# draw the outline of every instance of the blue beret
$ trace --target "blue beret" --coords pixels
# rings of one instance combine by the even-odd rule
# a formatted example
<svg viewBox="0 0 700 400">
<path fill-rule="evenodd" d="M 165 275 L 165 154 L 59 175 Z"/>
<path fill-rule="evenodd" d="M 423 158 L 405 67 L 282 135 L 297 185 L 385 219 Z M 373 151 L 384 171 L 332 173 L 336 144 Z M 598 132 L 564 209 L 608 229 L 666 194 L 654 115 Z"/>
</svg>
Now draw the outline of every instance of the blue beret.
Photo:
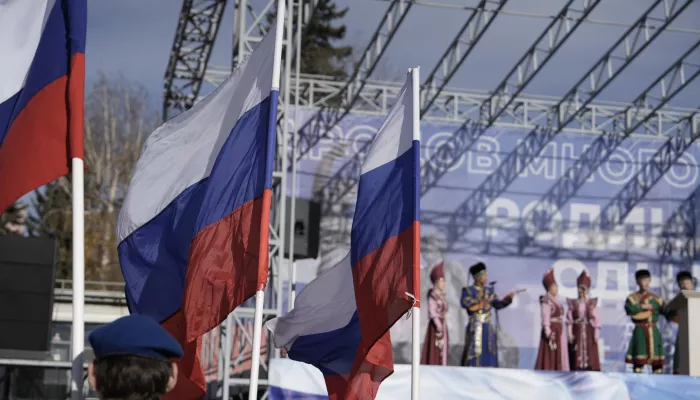
<svg viewBox="0 0 700 400">
<path fill-rule="evenodd" d="M 182 358 L 183 350 L 179 343 L 160 325 L 152 318 L 141 315 L 130 315 L 118 319 L 95 330 L 89 335 L 89 341 L 96 358 L 112 355 L 132 355 L 160 359 Z"/>
</svg>

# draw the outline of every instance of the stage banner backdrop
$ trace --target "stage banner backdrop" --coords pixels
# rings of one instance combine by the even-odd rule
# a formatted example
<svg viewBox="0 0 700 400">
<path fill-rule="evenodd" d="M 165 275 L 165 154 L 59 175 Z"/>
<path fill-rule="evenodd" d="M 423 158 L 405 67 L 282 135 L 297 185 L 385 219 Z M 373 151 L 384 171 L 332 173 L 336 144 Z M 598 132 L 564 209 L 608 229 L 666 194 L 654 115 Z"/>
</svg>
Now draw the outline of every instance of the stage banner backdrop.
<svg viewBox="0 0 700 400">
<path fill-rule="evenodd" d="M 592 297 L 598 298 L 602 325 L 600 348 L 603 371 L 618 372 L 630 371 L 623 359 L 633 326 L 622 309 L 626 297 L 636 289 L 634 274 L 639 268 L 652 271 L 652 290 L 669 301 L 676 293 L 675 274 L 680 268 L 690 268 L 696 276 L 700 275 L 700 267 L 680 257 L 676 248 L 671 257 L 662 255 L 663 235 L 696 225 L 698 210 L 690 221 L 669 223 L 675 211 L 687 202 L 698 186 L 700 148 L 696 142 L 632 209 L 623 224 L 603 233 L 594 229 L 599 213 L 613 200 L 668 138 L 660 136 L 633 136 L 624 141 L 571 199 L 553 212 L 551 220 L 537 223 L 523 219 L 598 136 L 588 133 L 566 131 L 557 135 L 534 161 L 525 167 L 517 179 L 489 205 L 471 207 L 475 215 L 455 214 L 455 210 L 470 197 L 530 131 L 525 128 L 490 127 L 466 154 L 461 154 L 449 171 L 421 198 L 422 297 L 429 288 L 429 268 L 444 260 L 449 304 L 450 365 L 459 365 L 465 336 L 466 313 L 459 303 L 461 288 L 470 283 L 467 270 L 474 262 L 483 261 L 488 266 L 489 276 L 500 296 L 514 289 L 528 289 L 516 296 L 512 306 L 498 312 L 500 366 L 530 369 L 534 366 L 540 332 L 539 298 L 544 292 L 541 282 L 544 271 L 554 267 L 562 302 L 577 295 L 575 279 L 585 269 L 592 278 Z M 299 271 L 314 270 L 300 281 L 301 285 L 331 267 L 345 255 L 349 248 L 349 237 L 356 189 L 347 177 L 357 177 L 357 170 L 348 171 L 346 164 L 376 133 L 383 120 L 382 116 L 349 114 L 298 163 L 296 186 L 288 185 L 289 194 L 296 193 L 298 198 L 319 200 L 322 206 L 321 253 L 318 260 L 298 262 Z M 459 125 L 422 121 L 422 163 L 442 167 L 450 160 L 436 155 L 436 150 L 454 134 Z M 411 321 L 401 319 L 392 330 L 396 362 L 410 362 Z M 676 325 L 662 320 L 661 327 L 669 360 L 673 350 Z M 315 114 L 316 110 L 300 110 L 296 123 L 301 126 Z M 535 238 L 524 247 L 522 239 L 528 235 Z M 421 314 L 425 330 L 428 314 L 426 309 Z M 671 244 L 686 243 L 682 237 Z M 295 116 L 290 112 L 290 126 Z"/>
<path fill-rule="evenodd" d="M 519 400 L 526 399 L 549 400 L 635 400 L 639 399 L 672 400 L 694 399 L 700 397 L 700 378 L 672 375 L 582 372 L 565 373 L 502 369 L 420 366 L 420 397 L 426 399 L 457 400 Z M 315 367 L 287 359 L 273 359 L 270 366 L 268 399 L 273 400 L 320 400 L 328 398 L 323 376 Z M 395 372 L 381 384 L 376 400 L 401 400 L 410 399 L 411 379 L 410 365 L 395 365 Z"/>
</svg>

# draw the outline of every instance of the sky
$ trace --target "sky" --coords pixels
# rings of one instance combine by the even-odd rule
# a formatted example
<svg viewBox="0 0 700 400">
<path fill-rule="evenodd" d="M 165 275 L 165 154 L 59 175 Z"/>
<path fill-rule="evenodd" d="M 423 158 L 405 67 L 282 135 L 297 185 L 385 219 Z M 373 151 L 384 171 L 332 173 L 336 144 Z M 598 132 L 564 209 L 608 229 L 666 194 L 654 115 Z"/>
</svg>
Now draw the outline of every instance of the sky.
<svg viewBox="0 0 700 400">
<path fill-rule="evenodd" d="M 86 55 L 88 85 L 100 73 L 119 74 L 147 88 L 152 105 L 158 110 L 162 108 L 163 81 L 182 3 L 177 0 L 121 0 L 117 1 L 89 0 L 88 37 Z M 419 64 L 424 78 L 431 71 L 470 14 L 471 10 L 414 5 L 384 56 L 379 72 L 382 78 L 401 75 L 408 68 Z M 492 90 L 501 81 L 543 30 L 550 20 L 501 14 L 496 19 L 450 82 L 448 86 L 464 89 Z M 534 95 L 562 96 L 587 72 L 625 31 L 625 27 L 586 23 L 578 29 L 523 92 Z M 599 100 L 629 102 L 640 94 L 666 69 L 700 39 L 698 34 L 664 32 L 599 96 Z M 337 0 L 338 7 L 350 7 L 344 21 L 347 27 L 347 36 L 340 44 L 349 44 L 363 51 L 390 3 L 380 0 Z M 589 15 L 590 19 L 632 23 L 652 4 L 654 0 L 605 0 Z M 230 67 L 233 20 L 233 1 L 229 1 L 217 36 L 210 64 Z M 566 0 L 510 0 L 503 10 L 554 15 L 564 6 Z M 669 103 L 675 107 L 700 108 L 700 77 Z M 672 28 L 700 30 L 700 2 L 694 2 L 671 24 Z M 434 3 L 475 6 L 478 0 L 429 0 Z M 263 1 L 250 0 L 256 9 L 260 9 Z M 696 51 L 693 60 L 700 65 L 700 51 Z M 210 91 L 212 87 L 204 87 L 203 92 Z"/>
</svg>

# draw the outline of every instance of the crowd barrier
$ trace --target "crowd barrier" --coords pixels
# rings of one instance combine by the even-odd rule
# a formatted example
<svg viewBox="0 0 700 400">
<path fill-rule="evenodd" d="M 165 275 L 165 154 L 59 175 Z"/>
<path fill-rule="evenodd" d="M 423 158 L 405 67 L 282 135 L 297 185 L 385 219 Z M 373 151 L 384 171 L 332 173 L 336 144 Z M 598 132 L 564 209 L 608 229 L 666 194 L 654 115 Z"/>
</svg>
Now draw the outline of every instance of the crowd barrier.
<svg viewBox="0 0 700 400">
<path fill-rule="evenodd" d="M 467 399 L 490 400 L 566 400 L 677 400 L 700 399 L 700 378 L 681 376 L 621 373 L 577 372 L 550 372 L 516 369 L 504 369 L 420 366 L 420 399 L 461 400 Z M 269 377 L 269 400 L 319 400 L 328 398 L 322 374 L 312 366 L 287 359 L 275 359 L 271 361 Z M 396 365 L 394 374 L 384 381 L 377 396 L 377 400 L 410 400 L 410 365 Z"/>
</svg>

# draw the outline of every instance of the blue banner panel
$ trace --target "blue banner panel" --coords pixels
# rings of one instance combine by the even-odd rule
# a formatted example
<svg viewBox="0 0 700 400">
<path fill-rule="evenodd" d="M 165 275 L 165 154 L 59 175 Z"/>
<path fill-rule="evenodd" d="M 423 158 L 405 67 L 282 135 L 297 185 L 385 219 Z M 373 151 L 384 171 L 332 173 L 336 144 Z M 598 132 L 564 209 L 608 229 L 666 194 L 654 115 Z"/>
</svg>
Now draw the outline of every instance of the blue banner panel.
<svg viewBox="0 0 700 400">
<path fill-rule="evenodd" d="M 464 154 L 457 155 L 454 164 L 421 199 L 422 256 L 422 297 L 429 288 L 428 269 L 444 259 L 448 291 L 448 325 L 450 340 L 450 365 L 457 365 L 464 342 L 466 315 L 459 302 L 460 289 L 469 283 L 467 268 L 477 261 L 485 262 L 499 295 L 517 289 L 526 289 L 511 306 L 498 313 L 501 366 L 531 369 L 534 365 L 540 334 L 540 308 L 538 298 L 545 293 L 541 283 L 543 273 L 551 267 L 555 270 L 561 302 L 577 296 L 576 277 L 585 269 L 592 278 L 591 296 L 597 298 L 602 327 L 599 346 L 603 371 L 629 371 L 623 359 L 633 327 L 623 309 L 625 298 L 636 289 L 634 274 L 639 268 L 652 271 L 652 290 L 669 301 L 677 292 L 674 275 L 680 268 L 691 268 L 695 276 L 700 275 L 700 266 L 680 256 L 677 248 L 665 256 L 661 250 L 670 229 L 683 232 L 669 243 L 677 247 L 687 243 L 695 246 L 695 229 L 700 213 L 696 208 L 685 220 L 669 220 L 698 188 L 700 147 L 695 142 L 647 193 L 634 204 L 623 223 L 603 232 L 595 229 L 597 218 L 668 138 L 649 136 L 633 136 L 624 141 L 561 208 L 550 205 L 552 219 L 537 223 L 524 219 L 552 186 L 567 175 L 567 170 L 598 136 L 568 130 L 557 135 L 529 165 L 523 166 L 518 178 L 490 203 L 472 206 L 467 214 L 455 214 L 456 210 L 484 187 L 479 186 L 531 131 L 515 127 L 492 127 Z M 383 123 L 383 117 L 351 114 L 347 116 L 299 162 L 296 188 L 289 185 L 288 190 L 299 197 L 321 199 L 324 211 L 321 236 L 323 241 L 319 261 L 299 262 L 300 268 L 327 269 L 348 251 L 350 228 L 355 195 L 350 174 L 337 174 L 372 137 Z M 449 161 L 435 151 L 452 136 L 459 126 L 453 124 L 422 121 L 422 165 L 445 166 Z M 392 330 L 396 361 L 408 363 L 410 355 L 410 322 L 401 320 Z M 660 324 L 669 361 L 673 351 L 676 325 L 662 320 Z M 344 180 L 343 195 L 332 204 L 318 194 L 335 186 L 340 176 Z M 302 125 L 316 111 L 300 110 L 298 124 Z M 424 330 L 427 323 L 427 310 L 422 313 Z"/>
</svg>

